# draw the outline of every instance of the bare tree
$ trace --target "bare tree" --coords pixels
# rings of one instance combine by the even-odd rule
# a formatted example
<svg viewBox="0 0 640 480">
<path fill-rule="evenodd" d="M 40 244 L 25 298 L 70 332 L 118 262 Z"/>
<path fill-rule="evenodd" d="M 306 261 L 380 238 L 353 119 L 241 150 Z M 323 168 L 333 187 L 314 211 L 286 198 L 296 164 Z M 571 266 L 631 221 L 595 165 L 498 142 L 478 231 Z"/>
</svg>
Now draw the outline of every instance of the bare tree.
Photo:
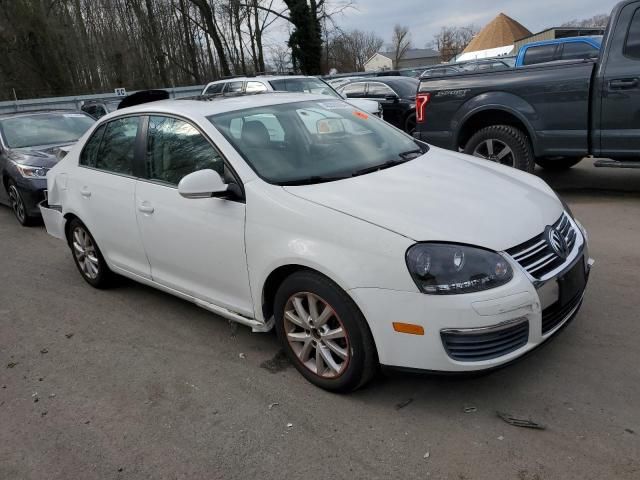
<svg viewBox="0 0 640 480">
<path fill-rule="evenodd" d="M 292 67 L 291 60 L 291 50 L 286 46 L 282 44 L 277 44 L 269 49 L 271 60 L 276 72 L 281 73 L 286 73 L 290 71 Z"/>
<path fill-rule="evenodd" d="M 341 72 L 358 71 L 363 71 L 365 63 L 368 59 L 381 49 L 384 43 L 383 39 L 379 37 L 373 32 L 366 32 L 359 30 L 354 30 L 345 32 L 339 31 L 329 38 L 326 45 L 328 62 L 327 63 L 327 69 L 334 68 Z"/>
<path fill-rule="evenodd" d="M 406 53 L 411 47 L 411 39 L 408 27 L 397 24 L 394 27 L 392 36 L 391 45 L 393 57 L 393 68 L 398 68 L 399 63 Z"/>
<path fill-rule="evenodd" d="M 576 19 L 570 21 L 563 24 L 562 23 L 562 27 L 606 27 L 609 21 L 610 16 L 607 14 L 597 14 L 592 17 L 580 20 Z"/>
<path fill-rule="evenodd" d="M 440 31 L 434 36 L 432 45 L 440 54 L 443 61 L 449 61 L 464 51 L 467 46 L 478 33 L 478 28 L 474 25 L 450 27 L 442 27 Z"/>
</svg>

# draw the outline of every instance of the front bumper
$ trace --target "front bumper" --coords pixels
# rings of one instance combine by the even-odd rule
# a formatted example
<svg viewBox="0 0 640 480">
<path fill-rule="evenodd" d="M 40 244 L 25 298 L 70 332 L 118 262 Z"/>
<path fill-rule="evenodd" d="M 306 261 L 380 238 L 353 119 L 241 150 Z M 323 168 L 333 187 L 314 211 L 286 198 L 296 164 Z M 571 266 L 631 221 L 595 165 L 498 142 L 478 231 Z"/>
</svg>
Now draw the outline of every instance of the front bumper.
<svg viewBox="0 0 640 480">
<path fill-rule="evenodd" d="M 21 177 L 16 179 L 16 183 L 22 197 L 27 213 L 31 217 L 36 217 L 40 216 L 39 203 L 45 199 L 45 192 L 47 188 L 46 179 L 26 179 Z"/>
<path fill-rule="evenodd" d="M 438 296 L 407 292 L 373 289 L 354 289 L 349 292 L 361 309 L 369 324 L 377 347 L 380 363 L 384 366 L 404 369 L 449 372 L 477 371 L 497 368 L 513 361 L 534 349 L 555 335 L 577 314 L 582 302 L 592 262 L 585 260 L 586 247 L 555 277 L 542 284 L 534 284 L 529 276 L 514 263 L 514 278 L 509 284 L 489 291 L 453 296 Z M 560 306 L 556 286 L 571 272 L 575 272 L 576 265 L 582 266 L 583 281 L 576 296 Z M 394 331 L 393 322 L 410 323 L 424 327 L 424 335 L 409 335 Z M 557 301 L 549 303 L 548 295 L 556 295 Z M 473 354 L 466 357 L 468 351 Z"/>
</svg>

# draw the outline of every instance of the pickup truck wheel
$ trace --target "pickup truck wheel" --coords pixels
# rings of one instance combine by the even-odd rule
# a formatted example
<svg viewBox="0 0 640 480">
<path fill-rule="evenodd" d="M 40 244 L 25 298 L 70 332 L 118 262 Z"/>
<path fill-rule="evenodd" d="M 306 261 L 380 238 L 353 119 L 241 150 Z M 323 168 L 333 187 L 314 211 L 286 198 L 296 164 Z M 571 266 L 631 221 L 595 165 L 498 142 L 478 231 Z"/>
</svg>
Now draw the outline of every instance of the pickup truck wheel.
<svg viewBox="0 0 640 480">
<path fill-rule="evenodd" d="M 274 305 L 275 326 L 280 341 L 288 357 L 295 367 L 308 381 L 321 388 L 335 392 L 350 392 L 364 385 L 374 376 L 377 368 L 377 357 L 374 342 L 366 320 L 351 298 L 338 286 L 328 279 L 314 272 L 298 271 L 286 278 L 276 293 Z"/>
<path fill-rule="evenodd" d="M 556 157 L 554 158 L 540 158 L 535 161 L 537 165 L 547 170 L 554 171 L 558 171 L 567 170 L 576 165 L 582 160 L 582 157 L 578 158 L 574 157 Z"/>
<path fill-rule="evenodd" d="M 531 146 L 527 135 L 517 128 L 507 125 L 494 125 L 480 130 L 470 138 L 465 147 L 464 153 L 512 167 L 531 173 L 533 172 L 535 165 Z"/>
</svg>

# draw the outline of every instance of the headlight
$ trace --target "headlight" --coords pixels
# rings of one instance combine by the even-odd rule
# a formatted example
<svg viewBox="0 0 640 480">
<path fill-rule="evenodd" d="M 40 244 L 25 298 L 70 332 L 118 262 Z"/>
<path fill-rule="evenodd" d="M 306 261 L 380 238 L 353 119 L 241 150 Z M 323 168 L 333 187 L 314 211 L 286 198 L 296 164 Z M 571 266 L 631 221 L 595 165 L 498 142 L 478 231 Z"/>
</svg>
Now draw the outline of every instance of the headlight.
<svg viewBox="0 0 640 480">
<path fill-rule="evenodd" d="M 453 244 L 431 243 L 421 243 L 413 246 L 407 251 L 406 260 L 409 272 L 422 293 L 444 295 L 468 293 L 486 290 L 498 287 L 505 284 L 513 278 L 513 271 L 507 260 L 497 253 L 478 248 Z"/>
<path fill-rule="evenodd" d="M 16 166 L 21 175 L 26 178 L 40 179 L 45 178 L 47 173 L 49 169 L 42 167 L 38 167 L 16 164 Z"/>
</svg>

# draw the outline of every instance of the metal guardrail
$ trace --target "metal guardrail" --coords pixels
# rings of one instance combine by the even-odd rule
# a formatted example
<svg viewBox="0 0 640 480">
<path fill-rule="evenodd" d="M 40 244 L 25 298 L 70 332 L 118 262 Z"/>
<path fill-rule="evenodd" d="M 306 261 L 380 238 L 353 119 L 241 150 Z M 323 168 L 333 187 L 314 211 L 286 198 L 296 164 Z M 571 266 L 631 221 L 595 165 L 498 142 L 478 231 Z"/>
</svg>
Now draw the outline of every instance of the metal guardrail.
<svg viewBox="0 0 640 480">
<path fill-rule="evenodd" d="M 11 113 L 21 111 L 28 111 L 44 109 L 80 109 L 83 103 L 89 100 L 116 100 L 124 98 L 115 95 L 115 93 L 98 94 L 73 96 L 43 98 L 35 99 L 28 99 L 13 101 L 4 101 L 0 102 L 0 114 L 5 113 Z M 202 92 L 204 85 L 194 86 L 167 88 L 161 89 L 167 91 L 171 98 L 178 98 L 197 95 Z M 137 91 L 131 91 L 126 94 L 134 93 Z"/>
</svg>

